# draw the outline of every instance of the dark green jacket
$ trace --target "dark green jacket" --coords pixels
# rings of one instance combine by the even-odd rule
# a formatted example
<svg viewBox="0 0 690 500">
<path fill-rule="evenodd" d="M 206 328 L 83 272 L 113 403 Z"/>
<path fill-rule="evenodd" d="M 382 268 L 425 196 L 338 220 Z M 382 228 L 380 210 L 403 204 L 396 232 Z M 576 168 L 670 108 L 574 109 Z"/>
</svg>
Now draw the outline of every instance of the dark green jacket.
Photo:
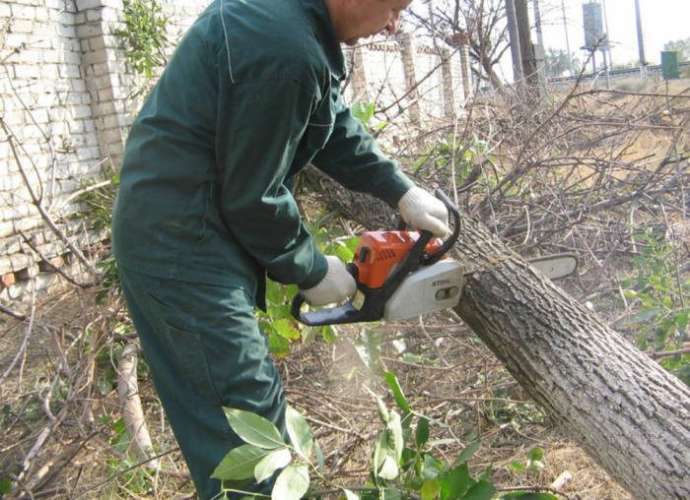
<svg viewBox="0 0 690 500">
<path fill-rule="evenodd" d="M 339 88 L 344 76 L 344 60 L 323 0 L 215 0 L 187 32 L 133 124 L 126 147 L 113 226 L 114 252 L 120 265 L 160 277 L 213 284 L 242 286 L 263 305 L 263 273 L 279 282 L 311 287 L 325 276 L 326 262 L 302 223 L 295 201 L 287 185 L 293 175 L 310 162 L 348 188 L 368 192 L 394 205 L 412 184 L 393 162 L 383 156 L 372 139 L 343 103 Z"/>
</svg>

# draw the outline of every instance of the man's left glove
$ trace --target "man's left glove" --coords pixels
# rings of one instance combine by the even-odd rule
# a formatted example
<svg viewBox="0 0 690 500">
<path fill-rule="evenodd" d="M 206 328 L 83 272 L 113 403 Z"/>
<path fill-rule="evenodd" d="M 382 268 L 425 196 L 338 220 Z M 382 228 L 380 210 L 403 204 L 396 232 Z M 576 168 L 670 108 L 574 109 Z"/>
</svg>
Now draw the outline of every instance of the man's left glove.
<svg viewBox="0 0 690 500">
<path fill-rule="evenodd" d="M 357 289 L 356 283 L 353 277 L 339 258 L 335 256 L 326 256 L 328 267 L 327 273 L 323 279 L 313 287 L 302 291 L 306 302 L 312 305 L 319 306 L 328 304 L 341 302 L 349 298 L 354 295 Z"/>
<path fill-rule="evenodd" d="M 438 237 L 444 237 L 451 233 L 448 223 L 448 211 L 445 205 L 438 199 L 425 190 L 414 185 L 403 195 L 398 204 L 399 209 L 402 217 L 405 222 L 417 230 L 428 230 Z"/>
</svg>

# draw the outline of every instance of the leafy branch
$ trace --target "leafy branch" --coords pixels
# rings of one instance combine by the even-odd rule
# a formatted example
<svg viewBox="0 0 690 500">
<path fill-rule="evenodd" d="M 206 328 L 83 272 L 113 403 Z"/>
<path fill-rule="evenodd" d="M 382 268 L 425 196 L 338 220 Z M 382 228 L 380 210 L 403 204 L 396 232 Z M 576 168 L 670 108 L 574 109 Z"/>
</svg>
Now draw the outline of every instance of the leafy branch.
<svg viewBox="0 0 690 500">
<path fill-rule="evenodd" d="M 166 57 L 164 53 L 164 48 L 168 42 L 165 29 L 169 18 L 162 13 L 162 7 L 157 0 L 123 0 L 123 13 L 125 28 L 114 31 L 115 35 L 120 38 L 124 45 L 126 59 L 136 73 L 149 79 L 153 77 L 155 68 L 162 66 L 166 63 Z"/>
</svg>

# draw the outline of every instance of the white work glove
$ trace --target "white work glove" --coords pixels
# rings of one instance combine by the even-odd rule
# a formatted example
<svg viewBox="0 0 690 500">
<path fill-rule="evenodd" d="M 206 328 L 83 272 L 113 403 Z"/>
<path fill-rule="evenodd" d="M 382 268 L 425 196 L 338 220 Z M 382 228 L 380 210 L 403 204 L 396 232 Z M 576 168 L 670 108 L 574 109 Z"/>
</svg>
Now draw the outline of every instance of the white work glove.
<svg viewBox="0 0 690 500">
<path fill-rule="evenodd" d="M 451 233 L 448 223 L 448 211 L 445 205 L 437 198 L 425 190 L 414 185 L 403 195 L 398 204 L 399 209 L 402 217 L 405 222 L 417 230 L 426 230 L 431 232 L 435 237 L 444 237 Z"/>
<path fill-rule="evenodd" d="M 323 279 L 313 287 L 302 291 L 306 302 L 311 305 L 319 306 L 334 303 L 338 303 L 343 301 L 354 295 L 357 289 L 355 280 L 341 260 L 337 257 L 333 256 L 326 256 L 328 267 L 327 273 Z"/>
</svg>

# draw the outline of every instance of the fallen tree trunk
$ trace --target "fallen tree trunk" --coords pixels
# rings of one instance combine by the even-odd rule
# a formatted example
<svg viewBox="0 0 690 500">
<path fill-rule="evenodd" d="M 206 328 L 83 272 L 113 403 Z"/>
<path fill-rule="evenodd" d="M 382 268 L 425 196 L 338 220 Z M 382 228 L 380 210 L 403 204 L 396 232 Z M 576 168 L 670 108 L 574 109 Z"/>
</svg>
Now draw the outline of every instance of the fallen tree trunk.
<svg viewBox="0 0 690 500">
<path fill-rule="evenodd" d="M 637 498 L 653 500 L 664 499 L 690 499 L 690 389 L 608 327 L 593 313 L 552 283 L 496 238 L 482 224 L 465 217 L 457 246 L 458 257 L 477 271 L 469 275 L 457 312 L 496 355 L 531 397 L 545 408 L 560 428 L 573 438 L 615 479 Z"/>
</svg>

